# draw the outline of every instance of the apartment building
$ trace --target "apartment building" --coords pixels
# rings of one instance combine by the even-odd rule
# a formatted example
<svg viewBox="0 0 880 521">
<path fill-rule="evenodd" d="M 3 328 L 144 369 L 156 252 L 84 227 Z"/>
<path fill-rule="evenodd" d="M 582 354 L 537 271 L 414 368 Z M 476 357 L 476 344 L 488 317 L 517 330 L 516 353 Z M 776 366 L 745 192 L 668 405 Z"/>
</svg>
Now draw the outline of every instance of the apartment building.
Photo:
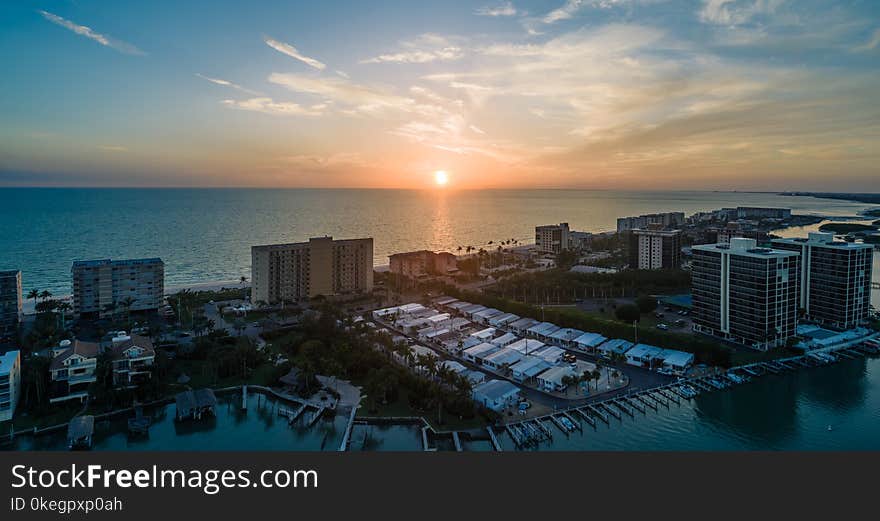
<svg viewBox="0 0 880 521">
<path fill-rule="evenodd" d="M 550 253 L 557 254 L 564 250 L 570 249 L 570 231 L 568 223 L 561 223 L 557 225 L 544 225 L 535 227 L 535 243 L 539 252 Z"/>
<path fill-rule="evenodd" d="M 810 233 L 807 238 L 774 239 L 772 244 L 775 248 L 799 253 L 801 258 L 799 278 L 799 305 L 806 319 L 817 322 L 825 326 L 840 329 L 850 329 L 864 324 L 869 318 L 873 260 L 873 245 L 835 241 L 832 233 Z"/>
<path fill-rule="evenodd" d="M 20 351 L 16 350 L 10 350 L 0 355 L 0 422 L 11 420 L 13 417 L 19 400 L 21 385 L 21 362 Z"/>
<path fill-rule="evenodd" d="M 661 229 L 658 224 L 652 229 L 639 229 L 633 230 L 630 240 L 630 267 L 634 269 L 648 270 L 665 269 L 676 269 L 680 267 L 681 261 L 681 231 Z"/>
<path fill-rule="evenodd" d="M 14 335 L 21 320 L 22 314 L 22 297 L 21 272 L 17 270 L 9 270 L 7 271 L 0 271 L 0 338 Z"/>
<path fill-rule="evenodd" d="M 643 229 L 652 226 L 658 226 L 661 228 L 676 228 L 685 225 L 685 214 L 682 212 L 667 212 L 620 218 L 617 219 L 617 229 L 618 233 L 632 231 L 636 229 Z"/>
<path fill-rule="evenodd" d="M 757 247 L 755 239 L 732 238 L 729 245 L 721 244 L 694 246 L 692 268 L 693 319 L 695 331 L 717 337 L 762 351 L 783 346 L 795 332 L 797 318 L 800 257 L 797 252 Z"/>
<path fill-rule="evenodd" d="M 389 256 L 389 269 L 391 273 L 412 279 L 418 279 L 430 276 L 447 275 L 457 271 L 457 259 L 454 254 L 446 252 L 434 252 L 427 250 L 394 254 Z"/>
<path fill-rule="evenodd" d="M 126 308 L 130 311 L 148 311 L 157 310 L 162 306 L 164 295 L 164 262 L 158 258 L 117 260 L 106 259 L 74 262 L 72 267 L 73 307 L 75 316 L 105 317 L 122 310 L 130 298 L 132 303 Z"/>
<path fill-rule="evenodd" d="M 300 301 L 320 295 L 333 296 L 368 293 L 373 289 L 373 238 L 335 240 L 329 237 L 310 238 L 308 242 L 256 246 L 252 246 L 252 302 L 277 303 L 283 301 Z"/>
<path fill-rule="evenodd" d="M 84 401 L 88 396 L 88 387 L 96 381 L 97 358 L 101 348 L 98 343 L 75 340 L 63 340 L 58 347 L 52 349 L 52 358 L 49 365 L 50 381 L 50 403 L 58 403 L 70 400 Z"/>
</svg>

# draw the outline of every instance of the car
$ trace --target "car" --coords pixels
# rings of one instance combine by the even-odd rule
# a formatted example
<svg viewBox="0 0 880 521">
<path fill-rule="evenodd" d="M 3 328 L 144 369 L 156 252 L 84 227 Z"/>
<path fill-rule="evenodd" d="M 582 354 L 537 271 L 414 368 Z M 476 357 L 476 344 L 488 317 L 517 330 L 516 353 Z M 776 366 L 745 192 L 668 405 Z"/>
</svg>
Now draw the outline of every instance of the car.
<svg viewBox="0 0 880 521">
<path fill-rule="evenodd" d="M 259 322 L 253 322 L 251 325 L 251 327 L 259 327 Z"/>
<path fill-rule="evenodd" d="M 519 410 L 524 411 L 530 408 L 531 407 L 531 403 L 527 401 L 522 401 L 524 402 L 520 402 L 518 406 Z"/>
<path fill-rule="evenodd" d="M 669 329 L 669 326 L 663 323 L 659 323 L 661 324 L 657 324 L 656 327 L 657 329 L 665 331 Z"/>
</svg>

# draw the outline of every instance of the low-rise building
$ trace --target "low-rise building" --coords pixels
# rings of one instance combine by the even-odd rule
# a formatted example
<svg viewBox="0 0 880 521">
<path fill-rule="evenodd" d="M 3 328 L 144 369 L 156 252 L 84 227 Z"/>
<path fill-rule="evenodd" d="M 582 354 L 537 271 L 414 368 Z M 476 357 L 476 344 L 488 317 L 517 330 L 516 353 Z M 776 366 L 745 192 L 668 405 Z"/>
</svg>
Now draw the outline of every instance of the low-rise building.
<svg viewBox="0 0 880 521">
<path fill-rule="evenodd" d="M 21 385 L 21 360 L 20 351 L 16 350 L 10 350 L 0 355 L 0 422 L 11 420 L 13 417 L 19 400 Z"/>
<path fill-rule="evenodd" d="M 135 387 L 150 380 L 155 359 L 155 351 L 152 341 L 148 338 L 137 335 L 129 335 L 121 332 L 112 339 L 110 350 L 112 361 L 114 386 L 126 388 Z"/>
<path fill-rule="evenodd" d="M 539 386 L 546 391 L 555 392 L 560 392 L 565 390 L 568 385 L 562 382 L 567 377 L 571 377 L 575 375 L 574 371 L 569 366 L 559 366 L 553 367 L 537 375 L 536 379 Z"/>
<path fill-rule="evenodd" d="M 389 270 L 392 274 L 413 280 L 417 280 L 433 276 L 442 276 L 454 274 L 458 271 L 457 264 L 457 259 L 454 254 L 446 252 L 434 252 L 427 250 L 393 254 L 389 256 Z"/>
<path fill-rule="evenodd" d="M 489 409 L 499 412 L 510 406 L 517 404 L 520 398 L 521 392 L 517 386 L 507 381 L 493 379 L 479 385 L 473 389 L 473 398 L 475 402 Z"/>
<path fill-rule="evenodd" d="M 502 371 L 521 360 L 523 356 L 519 351 L 506 348 L 503 348 L 487 356 L 483 360 L 483 365 L 495 371 Z"/>
<path fill-rule="evenodd" d="M 672 372 L 677 375 L 682 375 L 694 364 L 695 358 L 694 354 L 675 350 L 665 350 L 657 357 L 660 361 L 662 368 Z"/>
<path fill-rule="evenodd" d="M 463 358 L 468 361 L 478 365 L 482 365 L 485 358 L 496 352 L 501 351 L 499 347 L 489 343 L 482 343 L 466 349 L 462 351 Z"/>
<path fill-rule="evenodd" d="M 525 355 L 529 355 L 542 348 L 546 345 L 542 342 L 534 339 L 527 339 L 523 338 L 510 344 L 506 347 L 519 351 Z"/>
<path fill-rule="evenodd" d="M 510 367 L 511 373 L 511 377 L 516 381 L 522 383 L 530 381 L 545 370 L 552 366 L 541 358 L 529 356 L 522 359 L 514 365 Z"/>
<path fill-rule="evenodd" d="M 599 333 L 591 333 L 587 332 L 573 340 L 574 348 L 587 352 L 594 352 L 598 346 L 608 339 Z"/>
<path fill-rule="evenodd" d="M 611 339 L 597 346 L 596 350 L 603 358 L 611 358 L 614 356 L 623 356 L 629 349 L 633 347 L 634 343 L 621 339 Z"/>
<path fill-rule="evenodd" d="M 625 353 L 626 359 L 628 364 L 640 367 L 652 368 L 662 361 L 663 349 L 658 347 L 646 344 L 637 344 Z"/>
<path fill-rule="evenodd" d="M 507 329 L 521 336 L 523 336 L 526 332 L 529 329 L 535 325 L 539 324 L 539 321 L 531 318 L 526 317 L 515 321 L 507 325 Z"/>
</svg>

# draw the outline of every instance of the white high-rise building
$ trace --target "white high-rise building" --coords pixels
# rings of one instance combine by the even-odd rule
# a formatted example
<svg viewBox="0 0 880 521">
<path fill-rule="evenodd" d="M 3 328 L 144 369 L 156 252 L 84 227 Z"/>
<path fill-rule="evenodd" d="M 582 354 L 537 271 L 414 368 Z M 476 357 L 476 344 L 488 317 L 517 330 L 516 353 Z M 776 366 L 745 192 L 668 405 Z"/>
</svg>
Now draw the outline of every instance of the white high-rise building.
<svg viewBox="0 0 880 521">
<path fill-rule="evenodd" d="M 557 254 L 564 250 L 570 249 L 570 231 L 568 223 L 561 223 L 557 225 L 548 225 L 536 226 L 535 231 L 535 243 L 539 251 L 547 253 L 552 253 Z"/>
<path fill-rule="evenodd" d="M 17 350 L 12 350 L 0 355 L 0 422 L 10 420 L 13 418 L 20 394 L 21 382 L 20 371 L 21 373 L 21 365 L 20 352 Z"/>
</svg>

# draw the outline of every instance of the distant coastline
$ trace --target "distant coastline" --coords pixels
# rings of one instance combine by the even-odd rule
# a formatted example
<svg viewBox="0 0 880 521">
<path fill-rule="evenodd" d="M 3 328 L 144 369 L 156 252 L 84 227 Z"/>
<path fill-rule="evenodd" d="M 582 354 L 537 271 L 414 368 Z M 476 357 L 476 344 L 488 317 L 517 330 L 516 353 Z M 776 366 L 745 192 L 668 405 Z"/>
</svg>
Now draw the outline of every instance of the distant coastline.
<svg viewBox="0 0 880 521">
<path fill-rule="evenodd" d="M 810 197 L 850 201 L 871 204 L 880 204 L 880 193 L 844 193 L 822 192 L 778 192 L 778 195 L 783 196 L 799 197 L 803 196 Z"/>
</svg>

